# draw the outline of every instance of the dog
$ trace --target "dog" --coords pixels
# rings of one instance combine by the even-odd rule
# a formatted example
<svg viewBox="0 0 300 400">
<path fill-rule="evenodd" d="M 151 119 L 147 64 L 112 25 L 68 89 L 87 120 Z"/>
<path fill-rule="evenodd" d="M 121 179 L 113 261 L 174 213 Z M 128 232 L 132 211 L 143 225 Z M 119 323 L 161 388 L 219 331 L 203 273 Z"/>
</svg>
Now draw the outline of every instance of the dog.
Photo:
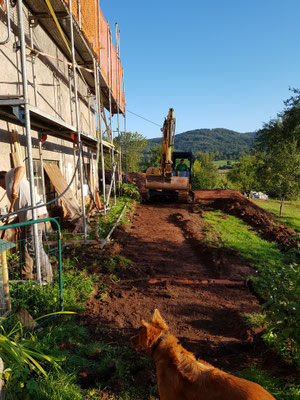
<svg viewBox="0 0 300 400">
<path fill-rule="evenodd" d="M 196 360 L 195 356 L 180 345 L 176 337 L 169 333 L 168 326 L 157 309 L 154 312 L 151 323 L 148 323 L 143 320 L 139 333 L 131 338 L 132 345 L 139 350 L 146 352 L 153 360 L 155 364 L 160 400 L 275 400 L 275 398 L 259 385 L 250 381 L 236 377 L 220 370 L 201 360 Z"/>
</svg>

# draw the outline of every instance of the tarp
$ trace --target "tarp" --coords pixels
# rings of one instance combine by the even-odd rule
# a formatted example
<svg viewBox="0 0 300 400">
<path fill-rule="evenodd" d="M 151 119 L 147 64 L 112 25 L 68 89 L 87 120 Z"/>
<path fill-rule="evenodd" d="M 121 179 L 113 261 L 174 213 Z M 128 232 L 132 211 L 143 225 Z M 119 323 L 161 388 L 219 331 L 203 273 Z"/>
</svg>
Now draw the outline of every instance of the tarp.
<svg viewBox="0 0 300 400">
<path fill-rule="evenodd" d="M 58 195 L 62 194 L 68 185 L 58 166 L 53 163 L 44 162 L 44 169 L 48 176 L 56 191 Z M 72 221 L 76 220 L 81 217 L 81 213 L 80 209 L 73 192 L 70 187 L 67 192 L 60 198 L 67 212 L 67 219 L 70 219 Z"/>
</svg>

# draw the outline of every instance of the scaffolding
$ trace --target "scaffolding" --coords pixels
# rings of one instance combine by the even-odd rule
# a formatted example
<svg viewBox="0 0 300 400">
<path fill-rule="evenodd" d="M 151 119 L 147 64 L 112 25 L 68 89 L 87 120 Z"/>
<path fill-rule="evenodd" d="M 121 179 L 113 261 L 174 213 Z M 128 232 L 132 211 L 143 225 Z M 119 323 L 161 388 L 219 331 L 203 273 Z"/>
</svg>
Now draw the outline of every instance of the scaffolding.
<svg viewBox="0 0 300 400">
<path fill-rule="evenodd" d="M 114 148 L 113 139 L 112 116 L 117 114 L 117 131 L 120 136 L 120 113 L 124 118 L 124 127 L 126 127 L 124 76 L 120 58 L 120 32 L 116 26 L 116 49 L 112 42 L 112 33 L 101 11 L 98 0 L 33 0 L 16 0 L 17 16 L 13 19 L 14 7 L 10 0 L 0 3 L 0 20 L 7 29 L 6 36 L 0 43 L 0 48 L 11 40 L 11 30 L 18 39 L 14 44 L 15 53 L 20 54 L 21 65 L 18 67 L 21 77 L 22 92 L 10 94 L 0 92 L 0 119 L 25 128 L 28 163 L 28 172 L 30 185 L 32 206 L 36 206 L 32 149 L 33 145 L 31 130 L 39 132 L 39 151 L 41 168 L 43 172 L 43 145 L 48 135 L 60 139 L 73 143 L 74 166 L 77 158 L 79 163 L 79 174 L 75 175 L 79 184 L 82 215 L 82 230 L 85 240 L 87 236 L 84 191 L 84 170 L 82 150 L 84 146 L 96 155 L 97 171 L 101 165 L 102 192 L 104 205 L 104 214 L 109 206 L 110 193 L 113 188 L 115 204 L 116 200 L 116 174 L 121 182 L 121 151 Z M 58 111 L 48 112 L 40 105 L 40 97 L 38 92 L 39 72 L 37 65 L 37 57 L 51 63 L 63 64 L 68 72 L 69 111 L 70 115 L 62 117 Z M 50 55 L 35 43 L 35 31 L 37 27 L 42 28 L 63 57 Z M 110 190 L 106 193 L 104 158 L 105 153 L 110 153 L 112 165 Z M 86 118 L 80 110 L 80 100 L 84 86 L 87 94 L 84 99 L 87 103 L 88 114 Z M 28 71 L 28 58 L 31 62 L 31 81 L 29 86 Z M 108 141 L 104 140 L 102 124 L 104 120 Z M 32 209 L 32 218 L 36 220 L 36 211 Z M 83 118 L 88 129 L 83 129 Z M 29 89 L 33 91 L 33 96 L 29 96 Z M 26 27 L 23 18 L 28 18 Z M 43 181 L 43 196 L 45 201 L 44 184 Z M 77 87 L 80 79 L 81 90 Z M 57 90 L 61 89 L 57 83 Z M 106 115 L 108 114 L 108 125 Z M 37 265 L 39 259 L 37 254 Z"/>
</svg>

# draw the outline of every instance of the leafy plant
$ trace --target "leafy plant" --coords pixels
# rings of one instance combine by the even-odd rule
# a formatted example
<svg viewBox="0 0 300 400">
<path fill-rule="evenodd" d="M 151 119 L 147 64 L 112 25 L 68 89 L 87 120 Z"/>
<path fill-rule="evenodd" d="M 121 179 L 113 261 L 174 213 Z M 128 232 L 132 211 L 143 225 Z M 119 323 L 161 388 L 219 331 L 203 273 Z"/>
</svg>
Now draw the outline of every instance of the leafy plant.
<svg viewBox="0 0 300 400">
<path fill-rule="evenodd" d="M 4 363 L 5 369 L 2 375 L 2 379 L 4 379 L 9 394 L 14 396 L 18 395 L 18 398 L 22 398 L 22 393 L 36 389 L 37 383 L 34 377 L 41 375 L 47 378 L 47 373 L 44 368 L 44 364 L 48 364 L 55 369 L 59 368 L 59 362 L 61 358 L 48 355 L 37 348 L 36 337 L 33 335 L 25 336 L 27 326 L 18 321 L 9 331 L 6 331 L 1 324 L 0 343 L 0 355 Z M 69 312 L 65 312 L 62 314 L 70 314 Z M 47 317 L 51 315 L 46 315 L 41 318 Z"/>
<path fill-rule="evenodd" d="M 135 183 L 129 184 L 131 183 L 123 183 L 121 186 L 121 190 L 123 195 L 126 197 L 131 198 L 137 201 L 140 201 L 141 197 L 140 196 L 139 190 Z"/>
<path fill-rule="evenodd" d="M 255 279 L 255 286 L 265 298 L 266 302 L 264 306 L 266 313 L 268 324 L 268 329 L 263 338 L 282 355 L 286 359 L 294 359 L 300 369 L 300 265 L 294 264 L 289 266 L 273 267 L 267 268 L 261 271 L 258 279 Z"/>
</svg>

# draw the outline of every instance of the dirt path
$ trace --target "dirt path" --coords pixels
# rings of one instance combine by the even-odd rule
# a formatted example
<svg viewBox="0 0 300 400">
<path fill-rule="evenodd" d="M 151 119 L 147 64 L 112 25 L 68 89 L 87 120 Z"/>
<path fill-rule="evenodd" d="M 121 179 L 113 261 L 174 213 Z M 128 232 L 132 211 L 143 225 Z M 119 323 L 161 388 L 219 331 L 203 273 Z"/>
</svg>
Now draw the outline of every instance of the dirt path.
<svg viewBox="0 0 300 400">
<path fill-rule="evenodd" d="M 112 289 L 106 302 L 101 302 L 96 294 L 89 300 L 85 316 L 96 331 L 100 327 L 107 327 L 112 338 L 128 342 L 129 337 L 140 325 L 141 319 L 149 320 L 155 308 L 158 308 L 168 323 L 171 330 L 180 340 L 182 344 L 196 355 L 218 366 L 232 371 L 249 365 L 261 350 L 252 346 L 253 338 L 241 318 L 241 313 L 251 313 L 259 310 L 258 300 L 245 287 L 222 287 L 192 284 L 180 284 L 173 281 L 150 285 L 149 280 L 155 278 L 171 277 L 177 279 L 199 280 L 204 279 L 226 279 L 240 281 L 255 272 L 242 261 L 234 251 L 222 248 L 211 248 L 204 242 L 200 214 L 194 213 L 191 205 L 168 204 L 158 205 L 147 205 L 140 204 L 137 209 L 130 227 L 124 227 L 116 233 L 115 239 L 121 245 L 120 254 L 133 261 L 135 269 L 122 272 L 123 282 Z"/>
</svg>

